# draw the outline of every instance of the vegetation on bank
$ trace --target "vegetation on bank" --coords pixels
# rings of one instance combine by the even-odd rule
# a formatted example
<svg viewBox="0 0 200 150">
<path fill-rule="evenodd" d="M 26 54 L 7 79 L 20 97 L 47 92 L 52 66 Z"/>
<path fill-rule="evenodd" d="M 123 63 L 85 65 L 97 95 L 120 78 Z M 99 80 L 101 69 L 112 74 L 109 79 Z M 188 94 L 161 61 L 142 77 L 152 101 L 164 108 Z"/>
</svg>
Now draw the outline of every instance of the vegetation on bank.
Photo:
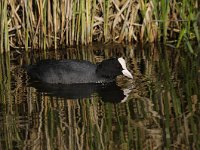
<svg viewBox="0 0 200 150">
<path fill-rule="evenodd" d="M 151 42 L 160 41 L 165 43 L 174 42 L 175 47 L 179 47 L 182 42 L 186 43 L 192 53 L 192 49 L 189 40 L 194 40 L 200 43 L 199 30 L 200 18 L 198 14 L 198 9 L 200 5 L 200 2 L 196 0 L 175 0 L 171 1 L 161 0 L 104 0 L 100 1 L 94 0 L 26 0 L 4 0 L 0 2 L 0 47 L 1 53 L 4 51 L 9 51 L 11 47 L 14 48 L 24 47 L 26 50 L 30 47 L 35 48 L 40 48 L 44 49 L 49 48 L 55 48 L 63 46 L 83 44 L 86 45 L 93 42 L 115 42 L 120 43 L 143 42 Z"/>
</svg>

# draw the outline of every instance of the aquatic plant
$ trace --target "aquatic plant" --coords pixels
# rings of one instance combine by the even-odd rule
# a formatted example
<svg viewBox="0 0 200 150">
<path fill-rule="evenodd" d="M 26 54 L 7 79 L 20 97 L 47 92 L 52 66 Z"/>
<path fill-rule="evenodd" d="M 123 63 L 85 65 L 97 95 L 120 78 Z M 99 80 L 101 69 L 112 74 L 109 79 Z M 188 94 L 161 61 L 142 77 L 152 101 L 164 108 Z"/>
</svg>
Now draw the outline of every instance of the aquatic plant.
<svg viewBox="0 0 200 150">
<path fill-rule="evenodd" d="M 111 0 L 95 1 L 97 0 L 87 0 L 83 1 L 77 0 L 64 0 L 60 1 L 52 0 L 37 0 L 23 1 L 13 0 L 11 1 L 5 0 L 0 2 L 0 17 L 1 21 L 0 32 L 0 38 L 1 52 L 10 50 L 10 48 L 25 48 L 26 50 L 29 48 L 40 48 L 44 49 L 72 45 L 77 45 L 81 44 L 86 45 L 95 42 L 115 42 L 120 43 L 143 42 L 151 42 L 160 41 L 164 43 L 175 42 L 176 47 L 179 47 L 182 42 L 194 40 L 199 42 L 199 28 L 198 24 L 199 20 L 198 13 L 199 1 L 194 0 L 188 1 L 184 0 L 180 1 L 174 0 L 175 1 L 139 0 L 129 0 L 125 1 Z M 189 48 L 190 52 L 192 52 L 190 42 L 186 42 Z"/>
</svg>

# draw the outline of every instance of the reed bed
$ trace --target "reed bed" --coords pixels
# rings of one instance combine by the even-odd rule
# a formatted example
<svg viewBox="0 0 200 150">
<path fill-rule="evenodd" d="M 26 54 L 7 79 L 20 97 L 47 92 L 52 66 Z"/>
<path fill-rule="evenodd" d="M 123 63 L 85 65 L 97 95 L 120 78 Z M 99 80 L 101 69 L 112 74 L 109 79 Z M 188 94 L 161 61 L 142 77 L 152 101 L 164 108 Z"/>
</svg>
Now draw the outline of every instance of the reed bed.
<svg viewBox="0 0 200 150">
<path fill-rule="evenodd" d="M 180 1 L 175 0 L 171 1 L 160 0 L 162 1 L 152 0 L 147 1 L 141 0 L 125 0 L 121 1 L 117 0 L 102 0 L 104 1 L 90 0 L 81 1 L 79 0 L 49 0 L 32 0 L 28 1 L 18 0 L 5 0 L 0 2 L 0 17 L 1 21 L 0 32 L 0 38 L 1 52 L 10 50 L 10 48 L 24 48 L 27 50 L 29 47 L 34 48 L 41 48 L 45 49 L 62 47 L 72 45 L 77 45 L 81 44 L 86 45 L 95 42 L 116 42 L 120 43 L 143 42 L 150 42 L 161 41 L 165 43 L 171 41 L 175 41 L 178 48 L 183 41 L 192 39 L 200 41 L 199 34 L 199 19 L 198 15 L 199 1 L 194 0 L 188 1 L 184 0 Z"/>
</svg>

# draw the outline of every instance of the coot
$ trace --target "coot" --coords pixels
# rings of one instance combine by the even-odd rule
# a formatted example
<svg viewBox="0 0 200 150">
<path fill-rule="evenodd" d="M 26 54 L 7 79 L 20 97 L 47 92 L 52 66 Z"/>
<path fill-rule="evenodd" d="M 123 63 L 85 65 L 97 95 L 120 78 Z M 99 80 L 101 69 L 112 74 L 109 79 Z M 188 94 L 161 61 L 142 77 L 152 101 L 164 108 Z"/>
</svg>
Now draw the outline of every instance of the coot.
<svg viewBox="0 0 200 150">
<path fill-rule="evenodd" d="M 27 73 L 30 77 L 30 78 L 34 80 L 38 80 L 42 82 L 54 84 L 65 84 L 86 83 L 106 83 L 115 81 L 116 76 L 123 74 L 124 75 L 129 78 L 134 78 L 131 74 L 127 69 L 125 61 L 123 58 L 110 58 L 112 59 L 103 60 L 101 63 L 97 64 L 92 64 L 91 62 L 83 60 L 42 60 L 37 63 L 33 65 L 29 65 L 27 68 Z"/>
</svg>

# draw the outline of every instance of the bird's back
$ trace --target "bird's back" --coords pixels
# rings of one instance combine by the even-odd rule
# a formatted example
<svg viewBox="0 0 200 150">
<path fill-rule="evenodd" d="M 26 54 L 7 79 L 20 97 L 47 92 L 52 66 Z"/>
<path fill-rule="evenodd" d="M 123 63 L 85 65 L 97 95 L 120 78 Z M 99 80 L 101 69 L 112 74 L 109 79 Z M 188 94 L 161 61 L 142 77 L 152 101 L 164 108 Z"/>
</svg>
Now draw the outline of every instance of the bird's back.
<svg viewBox="0 0 200 150">
<path fill-rule="evenodd" d="M 69 60 L 43 60 L 34 65 L 29 66 L 27 72 L 29 76 L 33 79 L 35 79 L 48 83 L 60 83 L 64 84 L 79 83 L 84 83 L 95 82 L 96 74 L 96 65 L 93 64 L 87 61 Z"/>
</svg>

